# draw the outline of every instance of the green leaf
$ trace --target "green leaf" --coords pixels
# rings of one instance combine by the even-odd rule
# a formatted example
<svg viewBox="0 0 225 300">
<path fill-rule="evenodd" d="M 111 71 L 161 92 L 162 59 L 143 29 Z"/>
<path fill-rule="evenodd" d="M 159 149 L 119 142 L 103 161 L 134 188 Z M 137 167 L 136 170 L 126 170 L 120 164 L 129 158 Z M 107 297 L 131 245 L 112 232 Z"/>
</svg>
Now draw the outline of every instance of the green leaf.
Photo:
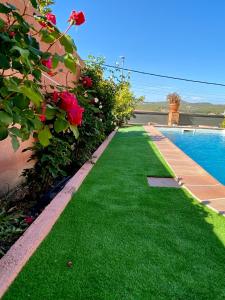
<svg viewBox="0 0 225 300">
<path fill-rule="evenodd" d="M 9 6 L 5 4 L 1 3 L 0 4 L 0 13 L 8 14 L 9 13 L 12 11 L 12 8 Z"/>
<path fill-rule="evenodd" d="M 17 107 L 21 109 L 29 108 L 28 107 L 30 102 L 28 98 L 27 100 L 27 97 L 23 95 L 19 94 L 17 94 L 13 99 L 13 104 Z"/>
<path fill-rule="evenodd" d="M 17 82 L 14 78 L 10 77 L 12 78 L 4 78 L 4 83 L 8 90 L 9 91 L 16 92 L 20 92 L 20 90 Z"/>
<path fill-rule="evenodd" d="M 73 54 L 77 49 L 73 41 L 69 35 L 65 35 L 61 37 L 60 40 L 61 45 L 63 45 L 66 52 Z"/>
<path fill-rule="evenodd" d="M 37 9 L 38 8 L 38 4 L 36 0 L 30 0 L 31 3 L 34 8 Z"/>
<path fill-rule="evenodd" d="M 0 141 L 1 141 L 7 138 L 8 136 L 8 131 L 6 127 L 0 126 Z"/>
<path fill-rule="evenodd" d="M 18 21 L 19 25 L 20 31 L 26 34 L 27 33 L 28 33 L 31 27 L 31 25 L 26 22 L 20 13 L 13 11 L 13 17 Z"/>
<path fill-rule="evenodd" d="M 64 60 L 65 59 L 61 56 L 57 54 L 54 54 L 52 58 L 52 63 L 53 69 L 57 68 L 58 64 L 61 60 L 62 63 Z"/>
<path fill-rule="evenodd" d="M 0 20 L 0 29 L 3 29 L 5 25 L 5 23 L 3 19 L 1 17 Z"/>
<path fill-rule="evenodd" d="M 67 129 L 69 125 L 67 121 L 63 119 L 57 118 L 55 122 L 54 123 L 54 128 L 57 133 L 58 133 Z"/>
<path fill-rule="evenodd" d="M 20 87 L 20 92 L 22 93 L 30 99 L 35 105 L 39 106 L 43 99 L 42 96 L 39 91 L 35 90 L 34 88 L 23 85 L 23 86 Z"/>
<path fill-rule="evenodd" d="M 22 60 L 28 67 L 29 65 L 29 68 L 33 68 L 32 67 L 30 63 L 29 54 L 30 54 L 29 50 L 23 49 L 17 46 L 13 46 L 15 47 L 12 47 L 11 51 L 14 51 L 15 50 L 19 52 Z"/>
<path fill-rule="evenodd" d="M 46 109 L 45 116 L 46 114 L 46 119 L 49 120 L 50 120 L 54 119 L 57 111 L 53 106 L 52 108 L 49 104 Z"/>
<path fill-rule="evenodd" d="M 77 140 L 79 137 L 79 131 L 77 126 L 71 125 L 70 124 L 70 128 L 74 135 Z"/>
<path fill-rule="evenodd" d="M 42 146 L 46 147 L 47 146 L 50 144 L 50 140 L 52 136 L 48 126 L 45 126 L 45 128 L 43 130 L 39 131 L 38 136 L 38 138 Z"/>
<path fill-rule="evenodd" d="M 15 135 L 11 135 L 11 138 L 12 146 L 15 152 L 16 151 L 17 151 L 20 146 L 20 144 L 16 136 Z"/>
<path fill-rule="evenodd" d="M 31 121 L 33 125 L 35 130 L 40 130 L 42 128 L 43 124 L 38 118 L 36 118 L 32 120 Z"/>
<path fill-rule="evenodd" d="M 41 81 L 41 78 L 42 74 L 40 70 L 38 69 L 34 70 L 33 69 L 32 75 L 39 81 Z"/>
<path fill-rule="evenodd" d="M 41 37 L 42 35 L 41 39 L 43 42 L 48 43 L 50 44 L 54 42 L 55 40 L 56 39 L 54 34 L 52 33 L 47 32 L 49 31 L 43 30 L 41 32 Z"/>
<path fill-rule="evenodd" d="M 6 125 L 10 125 L 13 121 L 12 115 L 11 117 L 8 113 L 7 113 L 4 111 L 0 111 L 0 123 L 2 123 Z"/>
<path fill-rule="evenodd" d="M 20 129 L 19 129 L 16 127 L 12 127 L 9 129 L 10 133 L 11 133 L 16 136 L 21 137 Z"/>
<path fill-rule="evenodd" d="M 66 54 L 64 57 L 64 63 L 65 65 L 71 72 L 75 74 L 76 72 L 77 67 L 76 62 L 77 62 L 77 58 L 71 54 Z"/>
<path fill-rule="evenodd" d="M 10 64 L 6 56 L 2 54 L 0 54 L 0 69 L 6 70 L 10 68 Z"/>
<path fill-rule="evenodd" d="M 22 57 L 27 58 L 28 58 L 29 54 L 29 51 L 25 49 L 20 48 L 22 47 L 15 46 L 11 49 L 13 50 L 17 50 L 20 54 Z"/>
</svg>

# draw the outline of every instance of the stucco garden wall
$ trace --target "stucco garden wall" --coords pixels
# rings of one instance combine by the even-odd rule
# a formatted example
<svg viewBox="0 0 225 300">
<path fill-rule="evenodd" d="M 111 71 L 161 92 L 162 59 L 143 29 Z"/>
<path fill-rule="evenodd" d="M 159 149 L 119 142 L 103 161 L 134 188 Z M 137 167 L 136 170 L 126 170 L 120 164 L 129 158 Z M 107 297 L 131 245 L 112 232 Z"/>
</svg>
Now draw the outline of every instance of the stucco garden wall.
<svg viewBox="0 0 225 300">
<path fill-rule="evenodd" d="M 0 141 L 0 195 L 6 192 L 14 187 L 20 182 L 22 178 L 20 175 L 24 168 L 32 167 L 31 163 L 27 163 L 28 158 L 30 157 L 31 153 L 30 151 L 23 153 L 22 150 L 32 145 L 32 138 L 29 140 L 21 144 L 20 148 L 15 152 L 13 151 L 10 138 L 5 139 L 7 140 Z M 48 74 L 44 74 L 42 79 L 46 86 L 53 85 L 61 85 L 70 86 L 79 79 L 80 75 L 80 71 L 84 64 L 78 54 L 74 52 L 74 55 L 78 58 L 80 66 L 77 67 L 77 72 L 75 75 L 71 73 L 67 70 L 63 64 L 59 64 L 59 65 L 56 71 L 62 69 L 63 71 L 58 73 L 53 77 L 45 76 Z M 7 2 L 12 4 L 16 6 L 19 10 L 23 12 L 26 4 L 27 4 L 27 9 L 26 13 L 31 16 L 34 14 L 34 10 L 29 1 L 25 0 L 2 0 L 3 3 Z M 64 49 L 58 41 L 52 48 L 50 52 L 54 53 L 58 53 L 60 55 L 64 55 Z M 33 18 L 33 17 L 25 17 L 29 23 L 34 23 L 38 30 L 41 28 Z M 48 45 L 40 41 L 41 49 L 46 50 L 48 47 Z M 4 17 L 2 14 L 1 16 L 3 19 Z"/>
</svg>

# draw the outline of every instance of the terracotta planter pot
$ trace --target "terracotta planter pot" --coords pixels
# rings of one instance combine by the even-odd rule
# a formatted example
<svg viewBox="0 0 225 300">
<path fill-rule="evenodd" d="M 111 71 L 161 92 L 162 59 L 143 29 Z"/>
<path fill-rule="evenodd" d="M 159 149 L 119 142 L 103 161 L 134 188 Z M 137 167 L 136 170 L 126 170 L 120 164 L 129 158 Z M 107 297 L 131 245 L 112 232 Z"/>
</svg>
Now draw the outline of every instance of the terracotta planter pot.
<svg viewBox="0 0 225 300">
<path fill-rule="evenodd" d="M 172 112 L 178 112 L 180 104 L 178 103 L 170 103 L 169 106 L 169 111 Z"/>
</svg>

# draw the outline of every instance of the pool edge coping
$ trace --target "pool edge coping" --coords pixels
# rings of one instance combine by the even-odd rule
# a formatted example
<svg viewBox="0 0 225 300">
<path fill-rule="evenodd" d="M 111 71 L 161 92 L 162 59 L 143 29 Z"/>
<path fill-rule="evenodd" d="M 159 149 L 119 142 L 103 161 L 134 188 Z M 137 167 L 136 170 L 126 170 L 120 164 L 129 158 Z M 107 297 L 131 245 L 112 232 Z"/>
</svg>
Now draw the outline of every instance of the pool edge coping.
<svg viewBox="0 0 225 300">
<path fill-rule="evenodd" d="M 75 192 L 77 192 L 79 188 L 94 166 L 108 146 L 111 141 L 119 129 L 117 128 L 108 135 L 108 136 L 92 155 L 91 159 L 86 162 L 69 181 L 65 186 L 53 199 L 45 208 L 41 214 L 37 218 L 28 228 L 20 238 L 15 242 L 4 256 L 0 260 L 0 299 L 2 298 L 10 286 L 28 261 L 49 233 L 72 198 Z"/>
<path fill-rule="evenodd" d="M 176 153 L 180 155 L 185 161 L 187 158 L 190 163 L 189 167 L 194 168 L 198 171 L 199 176 L 203 175 L 207 180 L 213 180 L 218 183 L 214 185 L 207 184 L 197 185 L 193 185 L 193 186 L 185 184 L 181 186 L 186 189 L 195 199 L 203 205 L 206 206 L 222 216 L 225 216 L 225 203 L 224 205 L 224 209 L 218 209 L 213 205 L 213 201 L 222 199 L 225 200 L 225 187 L 216 179 L 203 168 L 195 161 L 185 153 L 168 138 L 163 135 L 158 129 L 158 127 L 151 125 L 143 125 L 144 128 L 148 135 L 152 138 L 156 135 L 157 137 L 165 139 L 172 147 L 174 149 L 176 149 Z M 224 192 L 224 196 L 220 197 L 216 195 L 209 198 L 201 197 L 194 191 L 193 187 L 199 187 L 203 189 L 210 187 L 216 187 L 220 189 Z M 170 158 L 170 154 L 167 153 L 167 157 L 165 157 L 165 152 L 169 150 L 167 150 L 160 148 L 156 141 L 152 140 L 152 141 L 163 158 L 172 171 L 176 177 L 185 177 L 189 175 L 185 175 L 177 174 L 177 171 L 168 159 L 175 160 L 173 157 L 174 152 L 171 152 L 172 156 Z"/>
</svg>

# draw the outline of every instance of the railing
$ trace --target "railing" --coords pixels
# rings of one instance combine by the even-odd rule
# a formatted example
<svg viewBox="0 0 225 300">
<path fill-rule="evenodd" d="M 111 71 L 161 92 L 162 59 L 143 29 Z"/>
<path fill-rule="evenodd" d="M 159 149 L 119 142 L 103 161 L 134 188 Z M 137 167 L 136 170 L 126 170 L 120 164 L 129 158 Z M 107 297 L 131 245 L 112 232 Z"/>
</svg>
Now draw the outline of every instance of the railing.
<svg viewBox="0 0 225 300">
<path fill-rule="evenodd" d="M 221 115 L 214 115 L 198 114 L 180 113 L 180 118 L 179 125 L 196 126 L 207 126 L 220 127 L 221 124 L 225 116 Z M 128 122 L 131 124 L 146 124 L 150 123 L 163 125 L 167 125 L 168 123 L 168 113 L 164 112 L 157 112 L 139 111 L 135 111 L 135 118 L 130 118 L 132 119 Z"/>
</svg>

